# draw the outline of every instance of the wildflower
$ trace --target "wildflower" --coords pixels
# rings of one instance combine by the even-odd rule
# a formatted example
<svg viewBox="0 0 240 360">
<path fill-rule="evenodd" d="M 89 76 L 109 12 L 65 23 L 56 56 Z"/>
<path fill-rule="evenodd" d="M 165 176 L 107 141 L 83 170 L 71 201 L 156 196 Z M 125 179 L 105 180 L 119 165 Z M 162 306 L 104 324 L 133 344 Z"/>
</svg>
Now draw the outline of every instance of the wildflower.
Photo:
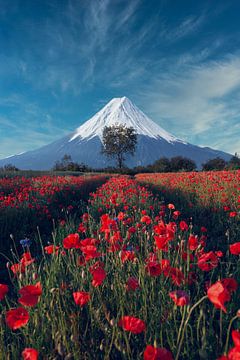
<svg viewBox="0 0 240 360">
<path fill-rule="evenodd" d="M 4 299 L 4 298 L 8 292 L 9 290 L 8 286 L 4 284 L 0 284 L 0 301 Z"/>
<path fill-rule="evenodd" d="M 172 356 L 171 352 L 164 348 L 157 348 L 151 345 L 147 345 L 147 346 L 144 352 L 144 360 L 173 360 L 173 356 Z"/>
<path fill-rule="evenodd" d="M 87 246 L 81 247 L 81 249 L 84 255 L 86 261 L 88 261 L 94 258 L 97 258 L 101 256 L 101 253 L 97 252 L 97 248 L 98 247 L 89 245 Z"/>
<path fill-rule="evenodd" d="M 131 278 L 128 278 L 126 286 L 126 290 L 129 291 L 134 291 L 140 287 L 138 280 L 134 277 L 129 277 Z"/>
<path fill-rule="evenodd" d="M 231 244 L 229 248 L 230 248 L 230 253 L 234 255 L 240 255 L 240 242 L 235 242 L 237 243 Z"/>
<path fill-rule="evenodd" d="M 156 261 L 149 261 L 147 265 L 146 266 L 146 272 L 151 276 L 159 276 L 162 272 L 162 268 L 160 264 Z"/>
<path fill-rule="evenodd" d="M 134 334 L 138 334 L 146 330 L 146 326 L 144 321 L 143 321 L 138 318 L 130 316 L 124 316 L 119 320 L 118 325 L 121 327 L 126 331 L 128 331 Z"/>
<path fill-rule="evenodd" d="M 125 263 L 127 261 L 134 261 L 136 257 L 135 252 L 130 250 L 122 250 L 121 253 L 121 259 L 122 263 Z"/>
<path fill-rule="evenodd" d="M 205 253 L 198 258 L 198 266 L 201 270 L 205 271 L 209 271 L 218 266 L 218 258 L 216 254 L 212 251 Z"/>
<path fill-rule="evenodd" d="M 189 304 L 190 300 L 188 295 L 185 291 L 181 290 L 177 290 L 169 293 L 169 295 L 174 302 L 177 306 L 184 306 Z"/>
<path fill-rule="evenodd" d="M 20 245 L 21 243 L 22 247 L 29 247 L 31 244 L 31 240 L 27 238 L 20 240 Z"/>
<path fill-rule="evenodd" d="M 24 265 L 25 266 L 27 266 L 33 263 L 35 260 L 36 259 L 32 258 L 31 254 L 28 250 L 27 252 L 24 252 L 21 258 L 20 263 Z"/>
<path fill-rule="evenodd" d="M 56 245 L 52 245 L 54 244 L 46 246 L 45 245 L 44 249 L 47 254 L 57 254 L 60 247 Z"/>
<path fill-rule="evenodd" d="M 183 231 L 187 231 L 188 229 L 188 224 L 184 221 L 180 221 L 180 224 L 179 225 L 181 230 Z"/>
<path fill-rule="evenodd" d="M 170 276 L 172 280 L 172 281 L 175 285 L 179 286 L 185 281 L 184 276 L 181 270 L 177 268 L 170 267 L 168 270 L 167 272 L 166 270 L 165 276 Z"/>
<path fill-rule="evenodd" d="M 18 307 L 18 308 L 7 311 L 6 316 L 6 322 L 9 328 L 10 328 L 13 330 L 15 330 L 27 324 L 29 320 L 29 314 L 27 310 L 22 307 Z"/>
<path fill-rule="evenodd" d="M 80 245 L 79 234 L 77 233 L 73 234 L 69 234 L 65 239 L 64 237 L 63 244 L 64 248 L 66 249 L 79 248 Z"/>
<path fill-rule="evenodd" d="M 83 291 L 79 291 L 77 292 L 73 292 L 73 297 L 76 304 L 82 307 L 90 301 L 90 294 L 87 292 Z"/>
<path fill-rule="evenodd" d="M 198 237 L 192 234 L 191 234 L 188 239 L 188 244 L 189 250 L 193 251 L 197 249 L 199 245 L 198 241 Z"/>
<path fill-rule="evenodd" d="M 209 300 L 213 303 L 215 307 L 222 310 L 226 313 L 226 309 L 224 305 L 226 301 L 230 301 L 231 297 L 231 293 L 236 290 L 237 286 L 237 282 L 233 279 L 224 279 L 222 280 L 217 282 L 208 288 L 207 293 Z"/>
<path fill-rule="evenodd" d="M 168 251 L 168 244 L 169 240 L 167 236 L 163 235 L 159 236 L 154 236 L 154 238 L 157 249 L 164 251 Z"/>
<path fill-rule="evenodd" d="M 22 296 L 18 299 L 19 303 L 25 306 L 34 306 L 37 304 L 42 293 L 42 288 L 40 282 L 39 282 L 35 285 L 28 285 L 23 287 L 19 290 L 19 294 Z"/>
<path fill-rule="evenodd" d="M 25 348 L 22 352 L 22 356 L 23 360 L 38 360 L 38 358 L 39 354 L 37 350 L 33 348 Z"/>
<path fill-rule="evenodd" d="M 92 277 L 93 275 L 92 284 L 95 288 L 96 287 L 100 286 L 106 277 L 106 273 L 104 269 L 100 267 L 97 268 L 92 271 L 91 270 Z"/>
<path fill-rule="evenodd" d="M 151 216 L 145 215 L 141 218 L 140 222 L 141 221 L 143 223 L 147 224 L 145 225 L 150 225 L 152 221 L 150 217 Z"/>
<path fill-rule="evenodd" d="M 238 347 L 240 350 L 240 330 L 232 330 L 232 333 L 231 334 L 235 347 Z"/>
</svg>

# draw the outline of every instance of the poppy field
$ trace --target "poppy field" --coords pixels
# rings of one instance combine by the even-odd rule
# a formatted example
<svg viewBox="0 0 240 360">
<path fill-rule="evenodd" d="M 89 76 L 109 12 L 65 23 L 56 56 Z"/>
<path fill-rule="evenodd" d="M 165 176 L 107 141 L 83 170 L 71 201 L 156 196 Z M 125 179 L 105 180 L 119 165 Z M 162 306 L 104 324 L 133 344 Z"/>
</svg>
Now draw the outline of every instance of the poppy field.
<svg viewBox="0 0 240 360">
<path fill-rule="evenodd" d="M 84 201 L 87 202 L 89 193 L 93 191 L 105 181 L 106 176 L 102 175 L 86 176 L 45 176 L 20 176 L 4 177 L 0 178 L 0 227 L 1 231 L 0 238 L 0 252 L 7 251 L 14 246 L 9 236 L 10 234 L 16 238 L 32 237 L 38 226 L 42 234 L 51 234 L 52 225 L 53 221 L 57 224 L 64 222 L 66 213 L 75 213 L 80 214 L 84 212 Z"/>
<path fill-rule="evenodd" d="M 9 274 L 8 281 L 0 283 L 0 359 L 22 359 L 26 360 L 47 359 L 112 359 L 179 360 L 192 359 L 235 360 L 240 358 L 240 233 L 239 220 L 240 172 L 223 173 L 142 174 L 132 178 L 125 176 L 111 177 L 89 194 L 88 205 L 82 214 L 67 213 L 64 222 L 58 223 L 47 240 L 39 238 L 38 246 L 28 238 L 20 240 L 20 248 L 6 264 Z M 49 196 L 49 206 L 54 206 Z"/>
</svg>

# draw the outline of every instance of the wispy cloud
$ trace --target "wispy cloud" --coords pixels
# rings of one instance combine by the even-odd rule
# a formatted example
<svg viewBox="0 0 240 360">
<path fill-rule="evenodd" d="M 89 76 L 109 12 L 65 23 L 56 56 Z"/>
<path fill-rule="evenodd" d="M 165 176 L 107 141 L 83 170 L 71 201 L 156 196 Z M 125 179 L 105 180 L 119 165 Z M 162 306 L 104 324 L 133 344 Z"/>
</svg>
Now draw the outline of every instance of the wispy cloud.
<svg viewBox="0 0 240 360">
<path fill-rule="evenodd" d="M 6 31 L 9 41 L 0 33 L 0 42 L 2 46 L 0 57 L 0 152 L 7 154 L 32 149 L 57 139 L 71 131 L 103 104 L 112 97 L 126 95 L 136 101 L 138 106 L 169 131 L 186 140 L 222 148 L 221 141 L 225 149 L 231 149 L 231 144 L 212 129 L 216 127 L 237 141 L 235 133 L 240 132 L 236 122 L 239 118 L 238 99 L 240 71 L 240 55 L 236 54 L 237 37 L 235 32 L 228 32 L 228 36 L 217 36 L 215 29 L 208 32 L 208 25 L 230 7 L 224 6 L 214 7 L 205 2 L 196 11 L 182 6 L 180 13 L 165 0 L 153 1 L 155 7 L 146 0 L 96 0 L 86 1 L 64 0 L 51 0 L 41 5 L 43 10 L 36 15 L 35 6 L 29 6 L 28 12 L 21 11 L 21 1 L 17 0 L 6 6 L 5 0 L 0 0 L 0 17 L 7 26 Z M 226 56 L 231 49 L 224 52 L 228 42 L 236 44 L 232 55 Z M 24 139 L 19 149 L 18 139 Z M 6 135 L 9 142 L 3 142 Z M 231 128 L 227 125 L 231 118 Z"/>
<path fill-rule="evenodd" d="M 166 38 L 166 40 L 172 41 L 176 41 L 186 36 L 194 33 L 200 29 L 206 19 L 205 15 L 195 16 L 197 15 L 192 15 L 182 20 L 176 27 L 170 28 L 168 26 L 164 26 L 164 27 L 161 33 L 161 36 Z"/>
<path fill-rule="evenodd" d="M 1 157 L 3 157 L 34 149 L 56 140 L 56 133 L 58 138 L 60 138 L 73 130 L 66 126 L 58 126 L 56 117 L 55 119 L 45 110 L 39 107 L 36 103 L 32 103 L 23 97 L 18 95 L 13 95 L 10 97 L 0 97 L 0 107 L 4 107 L 7 110 L 8 116 L 4 116 L 0 115 L 0 135 L 2 136 L 1 141 Z"/>
<path fill-rule="evenodd" d="M 187 139 L 197 139 L 201 135 L 203 141 L 207 139 L 206 144 L 216 146 L 220 145 L 217 133 L 223 138 L 223 134 L 232 133 L 240 137 L 235 131 L 239 130 L 240 109 L 236 99 L 240 93 L 240 55 L 232 55 L 221 61 L 211 61 L 207 62 L 202 65 L 178 66 L 176 70 L 172 69 L 160 76 L 149 86 L 145 90 L 140 96 L 141 101 L 150 109 L 152 117 L 160 122 L 167 130 L 175 132 L 180 137 Z M 225 141 L 225 150 L 227 150 L 229 142 Z M 231 119 L 231 125 L 229 125 L 229 119 Z"/>
</svg>

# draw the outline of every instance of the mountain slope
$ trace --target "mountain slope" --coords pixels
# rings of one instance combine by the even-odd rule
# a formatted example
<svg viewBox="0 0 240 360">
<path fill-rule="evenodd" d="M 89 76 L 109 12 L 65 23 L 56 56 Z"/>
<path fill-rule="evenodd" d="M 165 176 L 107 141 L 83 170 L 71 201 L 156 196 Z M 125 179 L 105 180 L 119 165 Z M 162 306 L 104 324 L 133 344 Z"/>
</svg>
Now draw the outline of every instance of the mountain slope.
<svg viewBox="0 0 240 360">
<path fill-rule="evenodd" d="M 72 133 L 48 145 L 42 147 L 38 149 L 0 160 L 0 166 L 10 163 L 21 169 L 30 169 L 37 170 L 50 169 L 56 161 L 61 159 L 66 154 L 71 155 L 73 161 L 82 162 L 94 168 L 100 168 L 112 165 L 115 163 L 101 154 L 101 140 L 103 128 L 117 123 L 133 127 L 138 135 L 138 141 L 135 155 L 126 157 L 126 165 L 130 167 L 141 165 L 145 166 L 152 163 L 161 157 L 171 157 L 180 155 L 191 158 L 196 162 L 198 167 L 203 163 L 212 158 L 219 156 L 226 160 L 230 159 L 231 155 L 226 153 L 208 148 L 202 148 L 185 142 L 177 138 L 163 129 L 151 120 L 128 99 L 125 97 L 113 99 L 102 109 Z"/>
</svg>

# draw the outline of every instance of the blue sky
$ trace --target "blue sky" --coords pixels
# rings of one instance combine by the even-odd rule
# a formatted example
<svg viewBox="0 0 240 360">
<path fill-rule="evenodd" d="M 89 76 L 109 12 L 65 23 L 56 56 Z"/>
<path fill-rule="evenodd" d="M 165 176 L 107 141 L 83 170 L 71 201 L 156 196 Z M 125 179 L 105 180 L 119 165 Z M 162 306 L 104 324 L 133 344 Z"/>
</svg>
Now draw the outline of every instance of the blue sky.
<svg viewBox="0 0 240 360">
<path fill-rule="evenodd" d="M 113 97 L 127 96 L 151 118 L 169 132 L 194 144 L 208 146 L 232 153 L 240 151 L 240 24 L 239 20 L 240 4 L 238 0 L 199 1 L 177 0 L 0 0 L 0 158 L 37 148 L 58 139 L 71 132 L 89 118 Z"/>
</svg>

